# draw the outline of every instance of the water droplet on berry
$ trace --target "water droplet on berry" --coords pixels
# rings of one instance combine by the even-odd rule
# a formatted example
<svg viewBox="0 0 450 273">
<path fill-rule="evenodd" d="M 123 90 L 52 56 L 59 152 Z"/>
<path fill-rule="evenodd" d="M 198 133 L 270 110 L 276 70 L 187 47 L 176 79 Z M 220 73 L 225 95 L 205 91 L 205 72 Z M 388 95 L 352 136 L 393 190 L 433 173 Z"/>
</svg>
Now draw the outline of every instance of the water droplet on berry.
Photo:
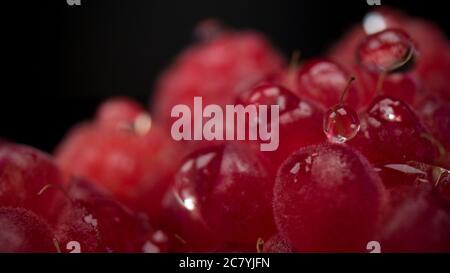
<svg viewBox="0 0 450 273">
<path fill-rule="evenodd" d="M 326 112 L 324 119 L 324 132 L 327 137 L 329 141 L 337 143 L 343 143 L 353 138 L 358 132 L 360 128 L 360 122 L 357 114 L 354 110 L 347 106 L 343 105 L 337 105 Z"/>
<path fill-rule="evenodd" d="M 339 143 L 343 143 L 351 139 L 356 136 L 360 129 L 360 122 L 357 114 L 351 107 L 347 106 L 343 103 L 345 97 L 349 89 L 351 84 L 355 78 L 353 76 L 348 82 L 347 86 L 341 95 L 340 103 L 331 108 L 325 113 L 324 117 L 323 126 L 323 130 L 325 134 L 330 142 Z"/>
</svg>

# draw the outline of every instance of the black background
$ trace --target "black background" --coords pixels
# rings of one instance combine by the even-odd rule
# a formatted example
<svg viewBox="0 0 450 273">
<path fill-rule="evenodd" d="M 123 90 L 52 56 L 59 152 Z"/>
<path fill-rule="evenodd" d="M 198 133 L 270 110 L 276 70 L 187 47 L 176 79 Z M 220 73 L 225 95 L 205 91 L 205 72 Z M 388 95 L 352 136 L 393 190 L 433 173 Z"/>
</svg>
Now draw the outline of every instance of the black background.
<svg viewBox="0 0 450 273">
<path fill-rule="evenodd" d="M 268 35 L 275 46 L 287 56 L 295 49 L 300 49 L 304 58 L 320 54 L 350 26 L 359 22 L 370 7 L 365 0 L 262 1 L 167 0 L 163 1 L 113 0 L 81 0 L 81 6 L 68 6 L 66 0 L 38 1 L 17 0 L 2 4 L 2 10 L 7 16 L 2 18 L 2 44 L 7 47 L 2 51 L 4 73 L 0 101 L 0 136 L 51 152 L 67 130 L 78 121 L 89 118 L 102 100 L 113 95 L 125 95 L 133 97 L 147 105 L 156 78 L 181 49 L 193 42 L 192 30 L 200 20 L 212 17 L 219 19 L 231 27 L 256 29 Z M 445 1 L 407 1 L 381 0 L 382 4 L 399 8 L 411 14 L 427 18 L 442 26 L 448 37 L 450 29 Z"/>
</svg>

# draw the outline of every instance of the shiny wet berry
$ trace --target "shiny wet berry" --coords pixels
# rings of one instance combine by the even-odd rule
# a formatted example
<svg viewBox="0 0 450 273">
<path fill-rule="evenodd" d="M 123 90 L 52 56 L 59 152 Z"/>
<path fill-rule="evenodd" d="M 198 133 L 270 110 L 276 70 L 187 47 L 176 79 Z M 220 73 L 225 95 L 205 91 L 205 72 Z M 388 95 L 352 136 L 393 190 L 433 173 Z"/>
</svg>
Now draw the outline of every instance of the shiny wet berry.
<svg viewBox="0 0 450 273">
<path fill-rule="evenodd" d="M 408 63 L 413 61 L 414 57 L 414 45 L 408 34 L 401 30 L 397 29 L 386 29 L 386 30 L 370 35 L 362 42 L 357 51 L 360 64 L 367 69 L 373 71 L 385 73 L 386 72 L 390 72 L 402 68 Z"/>
<path fill-rule="evenodd" d="M 357 152 L 345 145 L 339 144 L 326 144 L 306 147 L 291 155 L 279 169 L 274 189 L 274 213 L 276 224 L 281 235 L 298 250 L 307 252 L 362 251 L 369 240 L 373 236 L 379 221 L 379 216 L 387 198 L 385 190 L 380 179 L 366 159 Z"/>
<path fill-rule="evenodd" d="M 202 221 L 219 240 L 231 243 L 245 243 L 254 244 L 258 238 L 271 234 L 274 230 L 274 225 L 271 207 L 273 182 L 267 173 L 267 169 L 257 156 L 244 146 L 230 143 L 226 145 L 221 145 L 203 149 L 196 152 L 185 159 L 176 176 L 173 191 L 174 196 L 184 210 L 196 214 L 198 221 Z M 200 232 L 197 236 L 204 236 Z"/>
</svg>

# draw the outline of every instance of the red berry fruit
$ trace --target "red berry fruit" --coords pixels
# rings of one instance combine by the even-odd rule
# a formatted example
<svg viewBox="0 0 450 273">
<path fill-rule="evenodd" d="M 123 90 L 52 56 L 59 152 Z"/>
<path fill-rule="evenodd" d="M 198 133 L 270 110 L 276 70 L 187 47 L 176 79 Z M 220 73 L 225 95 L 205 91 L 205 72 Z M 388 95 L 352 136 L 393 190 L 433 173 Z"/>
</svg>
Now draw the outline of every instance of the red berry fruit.
<svg viewBox="0 0 450 273">
<path fill-rule="evenodd" d="M 41 252 L 57 252 L 53 234 L 48 224 L 41 218 L 32 212 L 22 208 L 0 207 L 0 253 L 18 253 Z"/>
<path fill-rule="evenodd" d="M 122 103 L 108 102 L 99 109 L 99 119 L 92 123 L 80 126 L 72 130 L 58 148 L 56 154 L 57 161 L 65 174 L 84 177 L 110 192 L 123 203 L 135 209 L 144 210 L 157 220 L 160 215 L 161 201 L 170 184 L 170 179 L 176 164 L 173 159 L 177 147 L 163 129 L 151 121 L 145 112 L 140 112 L 134 120 L 129 120 L 128 114 L 122 117 L 120 109 L 127 108 Z M 129 124 L 128 129 L 119 128 L 114 130 L 116 124 Z"/>
<path fill-rule="evenodd" d="M 357 148 L 374 164 L 383 163 L 399 163 L 413 160 L 426 163 L 433 163 L 438 153 L 437 148 L 430 139 L 430 134 L 421 123 L 419 119 L 411 109 L 404 103 L 400 100 L 385 96 L 378 96 L 369 108 L 364 122 L 361 127 L 361 132 L 350 144 Z"/>
<path fill-rule="evenodd" d="M 62 187 L 63 183 L 63 178 L 58 168 L 49 155 L 27 146 L 8 143 L 0 145 L 0 206 L 8 206 L 25 208 L 34 212 L 43 217 L 48 217 L 51 210 L 57 197 L 56 193 L 43 196 L 39 193 L 47 186 Z"/>
<path fill-rule="evenodd" d="M 369 70 L 384 73 L 394 71 L 405 66 L 409 62 L 413 61 L 414 55 L 414 45 L 408 34 L 401 30 L 397 29 L 385 29 L 387 30 L 370 35 L 362 42 L 357 51 L 360 64 Z"/>
<path fill-rule="evenodd" d="M 101 104 L 98 109 L 96 115 L 96 124 L 101 127 L 115 130 L 119 129 L 140 132 L 145 134 L 150 128 L 151 124 L 151 120 L 149 114 L 148 116 L 140 104 L 131 99 L 118 97 L 110 99 Z"/>
<path fill-rule="evenodd" d="M 427 127 L 433 135 L 443 146 L 446 150 L 450 152 L 450 106 L 441 100 L 434 98 L 430 97 L 422 101 L 418 108 L 418 113 L 424 122 Z"/>
<path fill-rule="evenodd" d="M 381 181 L 366 159 L 357 152 L 343 144 L 325 144 L 323 145 L 306 147 L 291 155 L 279 169 L 274 189 L 274 215 L 279 232 L 296 249 L 308 252 L 354 252 L 363 251 L 367 243 L 372 237 L 377 227 L 380 215 L 385 203 L 386 193 Z"/>
<path fill-rule="evenodd" d="M 450 72 L 450 46 L 447 38 L 444 32 L 431 22 L 418 18 L 413 18 L 402 15 L 395 11 L 386 9 L 382 9 L 377 11 L 379 15 L 383 18 L 386 27 L 393 28 L 402 28 L 412 37 L 419 51 L 420 55 L 417 61 L 417 68 L 416 70 L 424 84 L 430 92 L 450 102 L 449 84 L 447 78 Z"/>
<path fill-rule="evenodd" d="M 273 152 L 265 152 L 276 170 L 283 160 L 294 151 L 304 146 L 321 143 L 325 140 L 321 132 L 322 111 L 317 106 L 306 100 L 301 99 L 282 86 L 274 83 L 261 83 L 249 91 L 241 94 L 238 98 L 236 104 L 249 105 L 257 105 L 255 106 L 265 105 L 269 107 L 275 105 L 279 105 L 279 147 Z M 270 130 L 271 118 L 267 119 L 268 130 Z"/>
<path fill-rule="evenodd" d="M 299 69 L 297 77 L 297 89 L 294 90 L 297 95 L 311 100 L 317 102 L 325 108 L 333 107 L 340 99 L 343 91 L 347 85 L 350 75 L 340 64 L 326 59 L 315 59 L 306 63 Z M 351 86 L 346 100 L 348 104 L 356 109 L 359 104 L 359 94 L 355 87 Z"/>
<path fill-rule="evenodd" d="M 59 246 L 60 252 L 67 253 L 73 252 L 82 253 L 105 252 L 106 250 L 100 247 L 100 235 L 96 221 L 92 214 L 78 201 L 69 199 L 61 199 L 61 203 L 59 205 L 56 216 L 51 218 L 50 223 L 55 231 L 55 236 Z M 48 191 L 55 190 L 53 189 L 48 189 Z"/>
<path fill-rule="evenodd" d="M 450 252 L 450 213 L 448 209 L 448 205 L 428 191 L 422 189 L 407 187 L 394 188 L 391 192 L 391 197 L 390 208 L 385 212 L 383 223 L 378 233 L 379 240 L 382 247 L 383 252 Z"/>
<path fill-rule="evenodd" d="M 417 42 L 420 50 L 421 57 L 417 64 L 417 71 L 428 90 L 446 101 L 450 103 L 450 92 L 448 92 L 450 85 L 448 80 L 448 76 L 450 73 L 450 45 L 444 32 L 435 25 L 430 22 L 423 20 L 412 20 L 408 25 L 408 31 Z"/>
<path fill-rule="evenodd" d="M 423 98 L 425 92 L 422 84 L 416 73 L 394 73 L 383 76 L 382 82 L 380 82 L 380 73 L 372 72 L 360 67 L 355 67 L 353 70 L 355 76 L 358 80 L 354 83 L 356 84 L 361 93 L 361 106 L 366 107 L 367 108 L 377 94 L 383 94 L 401 100 L 411 106 L 416 106 Z"/>
<path fill-rule="evenodd" d="M 233 243 L 243 243 L 254 244 L 258 238 L 273 233 L 274 229 L 273 217 L 271 212 L 272 192 L 273 183 L 268 174 L 266 166 L 249 150 L 244 145 L 231 144 L 210 147 L 195 152 L 185 159 L 176 177 L 173 193 L 181 206 L 187 211 L 198 211 L 199 215 L 209 229 L 219 238 L 226 242 Z"/>
<path fill-rule="evenodd" d="M 210 40 L 193 46 L 181 54 L 174 63 L 162 76 L 157 84 L 155 92 L 156 96 L 154 113 L 156 118 L 165 127 L 171 127 L 171 108 L 178 104 L 186 104 L 193 110 L 193 96 L 201 96 L 204 104 L 217 104 L 222 106 L 233 103 L 235 96 L 242 91 L 246 90 L 265 77 L 277 72 L 282 68 L 284 61 L 280 54 L 274 50 L 263 36 L 254 32 L 246 32 L 224 31 Z"/>
<path fill-rule="evenodd" d="M 144 245 L 151 240 L 152 230 L 147 218 L 143 215 L 135 213 L 126 207 L 105 195 L 88 182 L 80 179 L 74 179 L 68 188 L 67 195 L 73 200 L 81 205 L 88 214 L 83 216 L 83 221 L 91 225 L 98 230 L 99 238 L 99 247 L 101 252 L 143 252 Z"/>
<path fill-rule="evenodd" d="M 174 252 L 209 252 L 224 244 L 224 238 L 216 235 L 206 223 L 198 208 L 193 208 L 193 200 L 195 193 L 192 192 L 192 185 L 176 180 L 177 182 L 173 184 L 163 201 L 163 227 L 174 236 L 175 245 Z M 182 196 L 184 200 L 180 199 Z"/>
</svg>

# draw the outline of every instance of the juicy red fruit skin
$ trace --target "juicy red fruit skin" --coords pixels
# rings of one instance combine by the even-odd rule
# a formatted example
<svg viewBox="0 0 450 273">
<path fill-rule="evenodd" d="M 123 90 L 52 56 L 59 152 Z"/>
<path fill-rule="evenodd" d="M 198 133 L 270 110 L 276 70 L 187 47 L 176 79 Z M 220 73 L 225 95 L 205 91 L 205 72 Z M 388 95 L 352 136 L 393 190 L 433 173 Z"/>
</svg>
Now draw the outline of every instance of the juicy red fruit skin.
<svg viewBox="0 0 450 273">
<path fill-rule="evenodd" d="M 385 75 L 384 79 L 381 85 L 381 90 L 377 90 L 377 85 L 380 77 L 379 73 L 369 71 L 359 66 L 354 66 L 353 72 L 357 80 L 355 83 L 360 91 L 361 97 L 361 108 L 358 110 L 365 110 L 370 105 L 377 94 L 383 94 L 401 100 L 409 105 L 414 106 L 422 100 L 425 92 L 424 88 L 416 72 L 398 73 L 392 73 Z"/>
<path fill-rule="evenodd" d="M 279 234 L 276 234 L 272 236 L 265 242 L 264 243 L 262 252 L 265 253 L 292 253 L 296 252 L 289 242 Z"/>
<path fill-rule="evenodd" d="M 369 70 L 379 72 L 389 72 L 397 69 L 411 59 L 414 53 L 414 46 L 412 41 L 408 34 L 399 29 L 388 29 L 368 36 L 360 45 L 357 51 L 358 53 L 358 59 L 361 65 Z"/>
<path fill-rule="evenodd" d="M 364 250 L 367 242 L 371 239 L 377 227 L 381 213 L 386 201 L 386 195 L 385 190 L 380 179 L 364 157 L 344 144 L 325 144 L 323 145 L 305 147 L 291 155 L 279 169 L 274 188 L 274 198 L 273 203 L 275 220 L 280 234 L 297 249 L 307 252 L 359 252 Z"/>
<path fill-rule="evenodd" d="M 186 158 L 176 176 L 174 187 L 176 198 L 185 209 L 192 211 L 198 210 L 201 219 L 217 238 L 230 243 L 245 243 L 254 244 L 258 238 L 270 234 L 274 231 L 273 217 L 271 213 L 272 189 L 273 183 L 268 174 L 266 168 L 259 159 L 244 146 L 232 143 L 232 144 L 214 146 L 197 151 Z"/>
<path fill-rule="evenodd" d="M 223 244 L 223 238 L 215 236 L 214 232 L 207 226 L 198 208 L 194 209 L 187 209 L 186 207 L 180 199 L 180 196 L 185 189 L 189 192 L 191 185 L 186 185 L 180 182 L 175 182 L 166 195 L 163 201 L 163 215 L 162 224 L 164 228 L 174 236 L 174 240 L 175 242 L 173 250 L 175 252 L 208 252 Z M 186 193 L 188 196 L 194 193 Z"/>
<path fill-rule="evenodd" d="M 91 219 L 90 223 L 98 230 L 99 238 L 99 249 L 103 252 L 142 252 L 145 244 L 150 238 L 153 231 L 148 220 L 144 215 L 133 212 L 125 206 L 106 195 L 89 182 L 78 179 L 74 179 L 69 186 L 67 192 L 68 196 L 83 206 L 88 214 L 87 216 Z"/>
<path fill-rule="evenodd" d="M 269 108 L 274 105 L 279 105 L 279 146 L 274 152 L 262 152 L 270 161 L 273 165 L 275 171 L 285 158 L 294 151 L 301 147 L 319 143 L 324 141 L 325 139 L 322 133 L 322 127 L 321 125 L 323 113 L 321 109 L 316 105 L 307 100 L 302 99 L 298 97 L 289 90 L 281 85 L 267 82 L 259 84 L 252 89 L 241 94 L 236 100 L 236 104 L 261 106 L 264 105 Z M 268 130 L 272 130 L 270 117 L 267 122 L 268 126 Z"/>
<path fill-rule="evenodd" d="M 448 208 L 449 203 L 441 199 L 435 192 L 431 192 L 428 187 L 420 187 L 402 186 L 394 188 L 390 192 L 390 200 L 389 209 L 384 213 L 382 223 L 378 231 L 377 236 L 382 246 L 382 252 L 450 252 L 450 212 Z"/>
<path fill-rule="evenodd" d="M 447 37 L 437 26 L 430 22 L 422 19 L 407 16 L 395 10 L 384 8 L 374 10 L 383 18 L 385 28 L 397 28 L 405 30 L 413 40 L 419 54 L 415 63 L 416 67 L 414 70 L 427 88 L 432 94 L 437 95 L 448 102 L 450 101 L 449 82 L 447 79 L 450 69 L 450 48 Z M 338 42 L 337 46 L 332 49 L 330 56 L 345 65 L 351 67 L 357 63 L 357 59 L 354 53 L 360 44 L 360 41 L 365 37 L 363 28 L 360 26 L 356 26 Z"/>
<path fill-rule="evenodd" d="M 363 153 L 373 164 L 388 163 L 398 163 L 410 161 L 412 160 L 432 164 L 437 156 L 438 153 L 436 145 L 430 141 L 431 134 L 426 129 L 411 108 L 400 100 L 387 96 L 378 96 L 372 103 L 363 117 L 364 121 L 359 134 L 355 139 L 349 142 L 351 146 L 355 147 Z"/>
<path fill-rule="evenodd" d="M 326 109 L 332 107 L 340 102 L 340 97 L 348 82 L 350 75 L 341 65 L 333 61 L 321 58 L 317 58 L 306 62 L 299 70 L 297 76 L 297 89 L 293 91 L 299 96 L 309 99 L 318 103 Z M 351 86 L 345 99 L 346 103 L 357 110 L 359 103 L 359 91 L 353 86 Z"/>
<path fill-rule="evenodd" d="M 130 127 L 139 116 L 146 113 L 140 104 L 133 100 L 125 97 L 117 97 L 109 99 L 100 105 L 96 113 L 96 124 L 104 128 L 108 128 L 113 130 L 118 129 L 124 130 L 131 129 L 126 127 L 129 126 Z"/>
<path fill-rule="evenodd" d="M 0 207 L 0 253 L 25 253 L 36 252 L 43 253 L 57 252 L 57 248 L 54 244 L 54 238 L 50 227 L 42 218 L 30 211 L 22 208 Z"/>
<path fill-rule="evenodd" d="M 450 105 L 436 98 L 427 98 L 423 100 L 418 108 L 419 115 L 422 119 L 427 127 L 433 134 L 440 143 L 450 152 Z"/>
<path fill-rule="evenodd" d="M 26 208 L 44 217 L 49 217 L 57 197 L 56 193 L 50 193 L 43 196 L 39 194 L 46 186 L 62 187 L 63 183 L 63 178 L 58 168 L 49 155 L 35 149 L 27 146 L 9 143 L 5 143 L 0 146 L 0 206 L 8 206 Z"/>
</svg>

